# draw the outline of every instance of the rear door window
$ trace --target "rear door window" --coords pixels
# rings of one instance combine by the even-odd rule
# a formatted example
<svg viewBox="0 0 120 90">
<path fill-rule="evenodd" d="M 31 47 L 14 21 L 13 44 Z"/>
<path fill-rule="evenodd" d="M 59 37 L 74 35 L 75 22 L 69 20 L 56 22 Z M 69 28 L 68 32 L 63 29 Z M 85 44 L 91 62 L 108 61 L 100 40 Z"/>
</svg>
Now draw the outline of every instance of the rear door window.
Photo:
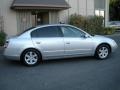
<svg viewBox="0 0 120 90">
<path fill-rule="evenodd" d="M 39 28 L 35 30 L 31 33 L 31 37 L 62 37 L 62 35 L 63 37 L 62 32 L 59 28 L 60 27 L 54 26 L 51 26 L 47 27 Z"/>
</svg>

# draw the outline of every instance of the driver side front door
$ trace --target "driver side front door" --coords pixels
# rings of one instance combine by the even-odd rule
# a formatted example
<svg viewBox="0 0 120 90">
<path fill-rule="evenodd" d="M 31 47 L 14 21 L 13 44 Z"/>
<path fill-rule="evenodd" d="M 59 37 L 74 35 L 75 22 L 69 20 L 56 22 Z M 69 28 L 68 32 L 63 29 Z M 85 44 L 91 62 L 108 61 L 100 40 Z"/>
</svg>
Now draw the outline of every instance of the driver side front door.
<svg viewBox="0 0 120 90">
<path fill-rule="evenodd" d="M 63 31 L 64 39 L 64 44 L 65 56 L 71 56 L 69 57 L 74 56 L 79 56 L 90 55 L 92 51 L 92 49 L 93 47 L 91 38 L 85 38 L 84 35 L 86 34 L 78 29 L 72 27 L 64 26 L 62 28 L 61 26 L 62 33 Z"/>
</svg>

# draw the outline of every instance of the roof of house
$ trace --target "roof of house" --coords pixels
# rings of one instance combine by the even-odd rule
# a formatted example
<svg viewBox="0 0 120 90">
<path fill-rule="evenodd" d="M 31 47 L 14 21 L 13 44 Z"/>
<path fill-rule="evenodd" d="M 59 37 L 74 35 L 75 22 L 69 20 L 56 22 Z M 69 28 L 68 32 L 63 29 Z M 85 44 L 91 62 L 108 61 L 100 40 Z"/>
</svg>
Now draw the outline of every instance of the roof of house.
<svg viewBox="0 0 120 90">
<path fill-rule="evenodd" d="M 59 10 L 64 9 L 70 8 L 70 7 L 66 1 L 64 0 L 14 0 L 11 7 L 13 9 L 56 9 L 58 10 L 61 9 Z"/>
</svg>

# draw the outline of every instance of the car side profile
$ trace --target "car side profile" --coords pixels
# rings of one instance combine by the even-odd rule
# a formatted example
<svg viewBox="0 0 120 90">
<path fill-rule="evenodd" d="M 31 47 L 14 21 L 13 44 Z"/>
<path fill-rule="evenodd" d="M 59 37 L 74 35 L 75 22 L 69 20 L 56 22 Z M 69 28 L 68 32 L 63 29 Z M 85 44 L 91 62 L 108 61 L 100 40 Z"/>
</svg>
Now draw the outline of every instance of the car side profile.
<svg viewBox="0 0 120 90">
<path fill-rule="evenodd" d="M 85 56 L 94 56 L 100 59 L 105 59 L 109 57 L 110 53 L 114 52 L 117 48 L 117 45 L 115 41 L 109 38 L 102 36 L 97 35 L 93 36 L 92 36 L 86 32 L 74 26 L 63 24 L 55 24 L 51 25 L 47 25 L 37 26 L 33 28 L 31 28 L 27 30 L 21 34 L 15 37 L 13 37 L 7 40 L 6 41 L 4 55 L 6 58 L 15 60 L 19 60 L 25 64 L 25 65 L 32 66 L 38 64 L 39 61 L 51 59 L 67 58 Z"/>
</svg>

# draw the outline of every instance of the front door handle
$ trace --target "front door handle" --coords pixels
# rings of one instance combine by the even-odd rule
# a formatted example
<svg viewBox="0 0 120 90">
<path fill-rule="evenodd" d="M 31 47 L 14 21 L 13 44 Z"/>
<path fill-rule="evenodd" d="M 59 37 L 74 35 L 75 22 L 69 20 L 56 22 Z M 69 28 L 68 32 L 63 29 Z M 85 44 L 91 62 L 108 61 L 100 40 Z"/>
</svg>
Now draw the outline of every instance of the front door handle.
<svg viewBox="0 0 120 90">
<path fill-rule="evenodd" d="M 68 44 L 70 44 L 70 42 L 65 43 Z"/>
</svg>

